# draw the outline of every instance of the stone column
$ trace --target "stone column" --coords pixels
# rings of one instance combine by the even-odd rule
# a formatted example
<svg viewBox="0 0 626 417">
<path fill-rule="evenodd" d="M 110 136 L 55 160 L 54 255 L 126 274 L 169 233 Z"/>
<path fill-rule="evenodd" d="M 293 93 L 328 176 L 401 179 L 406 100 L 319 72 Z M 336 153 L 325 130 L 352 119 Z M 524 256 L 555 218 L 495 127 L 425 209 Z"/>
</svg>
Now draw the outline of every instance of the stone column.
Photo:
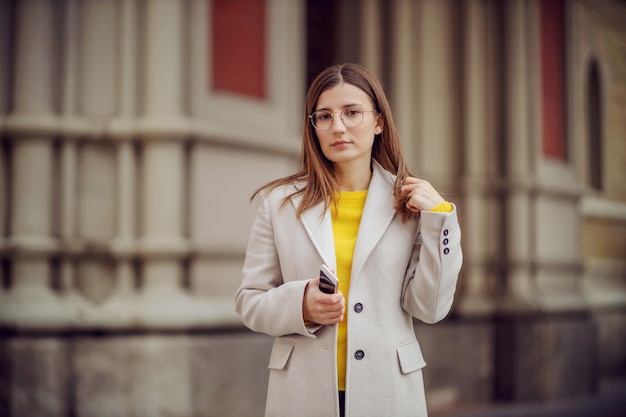
<svg viewBox="0 0 626 417">
<path fill-rule="evenodd" d="M 9 52 L 9 38 L 10 4 L 7 2 L 0 2 L 0 132 L 4 127 L 4 116 L 8 108 L 9 100 L 9 87 L 7 82 L 9 70 L 8 60 Z M 8 184 L 9 178 L 7 170 L 8 168 L 7 160 L 8 156 L 5 150 L 4 141 L 0 140 L 0 254 L 4 254 L 6 247 L 5 237 L 7 233 L 7 225 L 6 223 L 9 206 L 9 189 Z M 5 290 L 4 286 L 5 280 L 5 269 L 0 265 L 0 305 L 5 304 Z M 1 313 L 0 314 L 0 322 L 2 322 Z"/>
<path fill-rule="evenodd" d="M 187 243 L 184 238 L 185 178 L 183 135 L 184 129 L 183 83 L 185 79 L 183 71 L 183 33 L 184 29 L 183 3 L 164 0 L 151 0 L 146 3 L 146 54 L 144 96 L 145 117 L 142 122 L 143 131 L 142 202 L 141 222 L 143 238 L 142 246 L 144 255 L 142 304 L 140 321 L 145 325 L 157 327 L 178 327 L 189 324 L 193 317 L 192 299 L 182 290 L 183 268 L 182 259 L 187 253 Z"/>
<path fill-rule="evenodd" d="M 422 112 L 421 100 L 416 99 L 417 88 L 422 86 L 420 78 L 422 67 L 418 69 L 414 59 L 421 51 L 420 47 L 421 43 L 415 41 L 416 36 L 414 30 L 416 26 L 412 20 L 412 12 L 416 3 L 409 0 L 394 0 L 391 4 L 392 21 L 395 23 L 391 29 L 392 42 L 390 76 L 390 100 L 393 101 L 394 119 L 403 142 L 407 157 L 413 167 L 417 166 L 414 161 L 420 139 L 417 134 Z"/>
<path fill-rule="evenodd" d="M 490 242 L 495 238 L 491 201 L 493 192 L 489 180 L 489 145 L 490 141 L 489 114 L 495 110 L 488 96 L 488 80 L 493 64 L 489 58 L 487 7 L 483 0 L 471 0 L 465 3 L 463 33 L 464 64 L 463 69 L 463 95 L 464 103 L 463 126 L 465 151 L 463 156 L 465 170 L 463 179 L 464 229 L 463 240 L 464 264 L 463 293 L 458 303 L 458 310 L 466 315 L 488 315 L 496 309 L 494 295 L 490 288 L 491 281 L 494 277 L 489 267 L 490 260 Z"/>
<path fill-rule="evenodd" d="M 408 140 L 415 142 L 409 149 L 418 162 L 415 166 L 417 174 L 432 182 L 439 192 L 452 193 L 457 186 L 455 177 L 458 173 L 457 155 L 461 146 L 460 131 L 460 112 L 459 97 L 460 87 L 458 71 L 460 51 L 458 47 L 458 4 L 453 1 L 426 1 L 419 3 L 419 14 L 418 33 L 414 35 L 419 45 L 419 69 L 416 75 L 407 73 L 407 77 L 419 77 L 419 87 L 417 108 L 420 115 L 417 122 L 417 129 Z M 412 111 L 409 117 L 415 117 Z"/>
<path fill-rule="evenodd" d="M 77 292 L 75 287 L 77 276 L 76 272 L 75 255 L 81 251 L 77 233 L 77 198 L 76 187 L 78 175 L 77 171 L 78 163 L 77 143 L 84 128 L 84 123 L 78 120 L 77 97 L 77 89 L 78 51 L 77 44 L 79 37 L 78 25 L 79 7 L 77 0 L 68 0 L 63 17 L 64 30 L 63 45 L 64 54 L 63 71 L 58 78 L 61 86 L 62 94 L 61 112 L 63 123 L 66 127 L 60 146 L 59 180 L 60 184 L 58 195 L 60 199 L 59 235 L 63 242 L 64 252 L 60 259 L 60 290 L 61 302 L 73 311 L 72 325 L 82 326 L 89 320 L 93 312 L 86 300 Z"/>
<path fill-rule="evenodd" d="M 7 82 L 9 70 L 8 60 L 9 52 L 9 38 L 10 4 L 7 2 L 0 2 L 0 131 L 4 130 L 4 116 L 7 111 L 9 103 L 9 87 Z M 6 164 L 8 156 L 5 149 L 3 140 L 0 140 L 0 254 L 4 255 L 6 248 L 5 237 L 7 233 L 6 223 L 8 210 L 9 190 L 8 184 L 9 178 L 7 174 L 8 164 Z M 5 271 L 0 263 L 0 305 L 5 304 Z M 0 322 L 2 322 L 2 314 L 0 308 Z"/>
<path fill-rule="evenodd" d="M 7 249 L 5 236 L 6 236 L 7 231 L 5 219 L 7 219 L 9 194 L 8 182 L 8 178 L 6 171 L 7 167 L 5 163 L 7 156 L 4 147 L 4 143 L 0 140 L 0 254 L 4 255 L 6 249 Z M 5 304 L 5 270 L 2 264 L 0 262 L 0 305 Z M 0 307 L 0 323 L 2 323 L 2 310 Z"/>
<path fill-rule="evenodd" d="M 362 64 L 378 77 L 381 78 L 383 74 L 382 73 L 382 24 L 381 14 L 382 10 L 380 0 L 365 0 L 362 2 L 361 19 L 360 55 Z"/>
<path fill-rule="evenodd" d="M 10 23 L 13 17 L 11 12 L 12 6 L 10 2 L 2 1 L 0 4 L 0 127 L 2 127 L 3 122 L 2 118 L 8 110 L 9 104 L 10 86 L 7 81 L 10 73 L 10 68 L 9 57 L 11 52 L 10 45 L 11 40 L 10 31 L 11 26 Z"/>
<path fill-rule="evenodd" d="M 526 92 L 529 88 L 527 71 L 528 37 L 526 22 L 526 8 L 523 0 L 514 0 L 502 4 L 501 25 L 503 55 L 499 58 L 504 61 L 503 87 L 504 91 L 504 154 L 506 173 L 504 207 L 504 225 L 501 254 L 505 263 L 503 287 L 498 302 L 498 314 L 495 337 L 495 398 L 505 400 L 536 399 L 538 380 L 537 367 L 540 362 L 541 331 L 534 326 L 532 312 L 536 311 L 531 281 L 530 260 L 530 204 L 529 198 L 530 160 L 529 147 L 532 141 L 529 132 L 528 97 Z M 519 346 L 525 346 L 524 352 L 520 352 Z"/>
<path fill-rule="evenodd" d="M 499 306 L 496 324 L 496 383 L 495 398 L 502 400 L 529 401 L 545 400 L 591 394 L 595 386 L 596 332 L 593 321 L 582 304 L 578 310 L 571 311 L 554 309 L 563 293 L 568 294 L 568 286 L 559 286 L 557 291 L 541 288 L 540 283 L 552 285 L 559 281 L 558 272 L 543 271 L 545 277 L 541 279 L 542 270 L 551 267 L 546 261 L 554 247 L 545 245 L 549 241 L 562 246 L 556 249 L 557 254 L 572 244 L 571 240 L 562 241 L 563 227 L 576 230 L 575 199 L 568 203 L 549 201 L 558 200 L 541 188 L 540 167 L 543 155 L 536 148 L 539 123 L 533 110 L 535 103 L 533 92 L 539 92 L 542 84 L 533 76 L 539 72 L 537 61 L 540 57 L 533 42 L 538 27 L 531 25 L 537 15 L 536 3 L 514 0 L 503 4 L 503 32 L 504 37 L 506 162 L 507 172 L 505 210 L 505 247 L 507 271 L 505 293 Z M 545 229 L 560 221 L 561 227 L 555 229 L 559 237 L 544 234 Z M 570 278 L 565 271 L 564 278 L 576 281 L 575 272 Z M 569 293 L 575 296 L 577 291 L 573 290 Z"/>
<path fill-rule="evenodd" d="M 507 193 L 505 213 L 506 221 L 506 238 L 505 245 L 508 270 L 506 295 L 500 307 L 501 311 L 517 312 L 536 309 L 531 280 L 531 202 L 530 198 L 531 186 L 531 158 L 534 140 L 531 134 L 528 92 L 530 88 L 528 70 L 528 47 L 529 35 L 527 29 L 527 10 L 523 1 L 513 0 L 504 4 L 504 50 L 505 70 L 504 79 L 506 95 L 505 106 L 506 153 L 504 157 L 506 161 L 507 173 Z"/>
<path fill-rule="evenodd" d="M 57 132 L 54 104 L 55 69 L 59 63 L 54 42 L 56 29 L 53 11 L 54 3 L 47 1 L 25 0 L 17 3 L 14 99 L 14 108 L 6 123 L 7 131 L 12 141 L 12 183 L 10 203 L 11 220 L 10 227 L 10 244 L 14 252 L 12 267 L 12 286 L 7 303 L 2 306 L 2 319 L 26 328 L 48 328 L 67 321 L 67 312 L 59 302 L 51 287 L 50 257 L 55 249 L 55 241 L 53 237 L 53 190 L 54 184 L 52 139 Z"/>
<path fill-rule="evenodd" d="M 119 83 L 121 87 L 118 96 L 119 115 L 111 121 L 111 130 L 118 140 L 117 159 L 118 193 L 117 214 L 118 212 L 117 234 L 112 243 L 112 249 L 117 259 L 115 286 L 109 298 L 103 306 L 103 315 L 107 317 L 107 326 L 126 328 L 137 314 L 135 306 L 135 273 L 132 262 L 137 246 L 137 232 L 136 216 L 138 199 L 136 197 L 137 190 L 136 165 L 137 158 L 133 125 L 134 119 L 137 115 L 137 98 L 136 94 L 138 62 L 137 37 L 137 4 L 135 0 L 126 0 L 121 5 L 119 27 L 120 27 L 119 46 Z"/>
</svg>

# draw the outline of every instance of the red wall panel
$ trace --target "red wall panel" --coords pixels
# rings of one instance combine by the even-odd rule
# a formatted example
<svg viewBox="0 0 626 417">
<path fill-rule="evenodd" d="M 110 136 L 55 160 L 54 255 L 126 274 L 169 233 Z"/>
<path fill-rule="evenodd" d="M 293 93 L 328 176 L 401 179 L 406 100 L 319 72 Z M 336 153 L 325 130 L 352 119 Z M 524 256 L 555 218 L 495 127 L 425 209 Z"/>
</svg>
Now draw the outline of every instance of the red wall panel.
<svg viewBox="0 0 626 417">
<path fill-rule="evenodd" d="M 214 0 L 207 4 L 212 5 L 210 25 L 212 40 L 210 63 L 212 70 L 212 78 L 209 82 L 212 90 L 245 95 L 262 99 L 266 97 L 267 90 L 266 83 L 266 0 Z"/>
<path fill-rule="evenodd" d="M 541 71 L 542 105 L 543 124 L 542 128 L 543 138 L 543 154 L 549 157 L 567 160 L 565 84 L 565 68 L 564 13 L 562 0 L 541 0 L 540 6 L 541 54 Z"/>
</svg>

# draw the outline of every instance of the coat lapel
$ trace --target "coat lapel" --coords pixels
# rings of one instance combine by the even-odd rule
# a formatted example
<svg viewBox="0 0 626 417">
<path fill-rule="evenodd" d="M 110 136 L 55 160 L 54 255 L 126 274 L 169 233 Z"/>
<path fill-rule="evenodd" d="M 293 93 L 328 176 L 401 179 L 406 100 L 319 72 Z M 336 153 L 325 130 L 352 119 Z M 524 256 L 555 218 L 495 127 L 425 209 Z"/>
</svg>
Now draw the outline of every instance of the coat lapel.
<svg viewBox="0 0 626 417">
<path fill-rule="evenodd" d="M 325 209 L 323 203 L 319 203 L 303 212 L 301 221 L 314 246 L 325 264 L 332 269 L 336 269 L 336 260 L 334 239 L 330 209 Z M 292 198 L 292 202 L 297 209 L 302 199 L 300 194 Z M 295 188 L 299 188 L 297 184 Z"/>
<path fill-rule="evenodd" d="M 358 276 L 366 260 L 383 235 L 395 215 L 393 193 L 394 177 L 386 171 L 374 160 L 373 165 L 373 174 L 362 216 L 353 257 L 352 277 Z M 324 209 L 324 204 L 320 203 L 308 209 L 302 214 L 301 221 L 314 246 L 325 264 L 332 269 L 336 269 L 336 257 L 332 221 L 330 209 Z M 292 198 L 292 202 L 297 209 L 301 201 L 301 195 Z M 302 185 L 296 184 L 297 189 Z"/>
<path fill-rule="evenodd" d="M 392 175 L 386 171 L 375 161 L 373 161 L 373 173 L 369 188 L 367 197 L 363 211 L 354 252 L 352 270 L 351 275 L 352 279 L 356 278 L 359 274 L 367 259 L 384 234 L 395 215 L 393 191 L 394 179 Z"/>
</svg>

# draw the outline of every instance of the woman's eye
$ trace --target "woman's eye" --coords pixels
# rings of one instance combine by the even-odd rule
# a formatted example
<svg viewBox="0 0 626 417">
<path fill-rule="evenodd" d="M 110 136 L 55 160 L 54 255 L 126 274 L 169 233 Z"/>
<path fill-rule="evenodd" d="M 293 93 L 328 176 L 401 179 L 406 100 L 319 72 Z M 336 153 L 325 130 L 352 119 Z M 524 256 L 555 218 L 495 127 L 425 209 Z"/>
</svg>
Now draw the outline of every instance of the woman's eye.
<svg viewBox="0 0 626 417">
<path fill-rule="evenodd" d="M 361 114 L 361 111 L 357 109 L 348 109 L 347 111 L 346 109 L 345 115 L 352 118 L 357 116 Z"/>
<path fill-rule="evenodd" d="M 331 118 L 331 117 L 329 113 L 322 113 L 317 115 L 316 120 L 327 120 Z"/>
</svg>

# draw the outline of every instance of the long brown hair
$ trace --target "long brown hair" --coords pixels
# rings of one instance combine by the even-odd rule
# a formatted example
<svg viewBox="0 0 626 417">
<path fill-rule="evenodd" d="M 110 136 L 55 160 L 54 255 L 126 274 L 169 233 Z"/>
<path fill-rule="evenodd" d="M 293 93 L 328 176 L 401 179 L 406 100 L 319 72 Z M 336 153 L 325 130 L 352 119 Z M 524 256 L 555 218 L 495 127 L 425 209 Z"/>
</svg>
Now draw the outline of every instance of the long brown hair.
<svg viewBox="0 0 626 417">
<path fill-rule="evenodd" d="M 341 83 L 350 84 L 362 90 L 369 96 L 376 111 L 383 119 L 383 130 L 373 143 L 372 156 L 383 168 L 396 176 L 393 193 L 395 201 L 395 208 L 404 220 L 408 219 L 413 213 L 406 208 L 406 196 L 401 193 L 400 188 L 405 178 L 411 175 L 407 168 L 400 138 L 393 120 L 391 109 L 381 84 L 371 72 L 358 64 L 348 63 L 329 67 L 320 73 L 311 84 L 307 93 L 304 112 L 303 137 L 301 156 L 301 168 L 295 174 L 272 181 L 262 186 L 253 193 L 251 200 L 262 192 L 268 192 L 280 186 L 305 181 L 305 186 L 286 197 L 283 204 L 287 203 L 291 197 L 301 194 L 303 199 L 296 212 L 298 219 L 306 209 L 322 202 L 328 207 L 339 190 L 334 171 L 333 163 L 324 156 L 314 129 L 309 120 L 309 115 L 315 111 L 319 97 L 325 91 Z"/>
</svg>

